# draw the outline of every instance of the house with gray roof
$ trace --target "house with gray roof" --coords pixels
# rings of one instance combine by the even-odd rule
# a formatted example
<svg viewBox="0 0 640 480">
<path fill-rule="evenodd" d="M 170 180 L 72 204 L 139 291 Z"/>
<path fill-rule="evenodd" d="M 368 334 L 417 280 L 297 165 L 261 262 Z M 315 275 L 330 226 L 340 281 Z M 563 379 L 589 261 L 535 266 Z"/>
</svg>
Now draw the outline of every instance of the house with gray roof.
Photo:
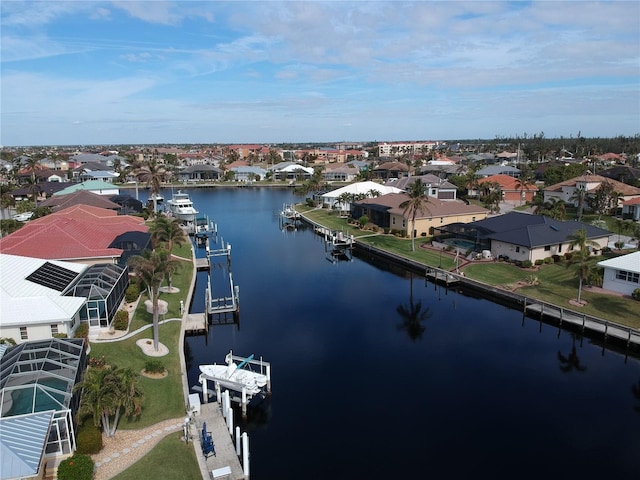
<svg viewBox="0 0 640 480">
<path fill-rule="evenodd" d="M 386 186 L 392 186 L 405 191 L 409 190 L 411 186 L 416 180 L 420 179 L 425 187 L 425 195 L 445 201 L 452 201 L 456 200 L 457 192 L 457 187 L 453 184 L 444 179 L 432 174 L 425 174 L 424 175 L 396 178 L 391 179 L 384 184 Z"/>
<path fill-rule="evenodd" d="M 476 176 L 483 178 L 489 177 L 495 175 L 506 175 L 514 177 L 519 177 L 521 172 L 520 169 L 513 167 L 509 166 L 495 165 L 491 165 L 480 169 L 476 171 Z"/>
<path fill-rule="evenodd" d="M 585 223 L 573 221 L 562 221 L 543 216 L 529 214 L 514 211 L 503 215 L 499 215 L 463 225 L 449 225 L 438 233 L 451 237 L 456 237 L 473 242 L 478 245 L 477 250 L 490 250 L 494 258 L 507 258 L 518 262 L 542 260 L 549 257 L 564 255 L 575 250 L 571 246 L 571 235 L 581 229 L 585 230 L 587 239 L 596 243 L 599 248 L 590 248 L 591 253 L 596 254 L 608 245 L 611 232 Z"/>
</svg>

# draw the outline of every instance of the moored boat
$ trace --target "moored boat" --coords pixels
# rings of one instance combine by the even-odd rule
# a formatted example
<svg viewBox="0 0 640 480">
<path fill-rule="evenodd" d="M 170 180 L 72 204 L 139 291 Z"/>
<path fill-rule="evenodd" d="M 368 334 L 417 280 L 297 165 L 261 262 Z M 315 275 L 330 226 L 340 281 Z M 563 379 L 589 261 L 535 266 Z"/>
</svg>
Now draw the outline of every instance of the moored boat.
<svg viewBox="0 0 640 480">
<path fill-rule="evenodd" d="M 194 224 L 194 223 L 199 212 L 195 208 L 188 194 L 178 190 L 178 192 L 172 194 L 172 198 L 166 202 L 166 210 L 176 218 L 188 223 Z"/>
</svg>

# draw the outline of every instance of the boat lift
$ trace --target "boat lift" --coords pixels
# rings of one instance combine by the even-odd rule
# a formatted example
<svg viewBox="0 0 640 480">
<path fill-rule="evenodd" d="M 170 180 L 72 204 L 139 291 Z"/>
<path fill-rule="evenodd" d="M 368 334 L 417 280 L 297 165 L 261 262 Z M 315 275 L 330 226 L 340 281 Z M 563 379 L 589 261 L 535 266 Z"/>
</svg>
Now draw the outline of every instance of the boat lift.
<svg viewBox="0 0 640 480">
<path fill-rule="evenodd" d="M 317 227 L 315 230 L 317 234 L 323 236 L 327 258 L 331 263 L 335 263 L 340 260 L 353 261 L 353 255 L 352 255 L 355 243 L 355 239 L 353 235 L 350 235 L 340 231 L 331 230 L 323 227 Z"/>
<path fill-rule="evenodd" d="M 223 239 L 221 239 L 222 248 L 211 250 L 207 243 L 207 258 L 209 270 L 208 279 L 208 285 L 205 292 L 205 306 L 207 314 L 216 314 L 232 312 L 239 312 L 239 286 L 234 285 L 231 267 L 231 244 L 225 244 Z M 226 269 L 229 286 L 230 296 L 216 297 L 213 296 L 213 288 L 211 272 L 214 268 Z"/>
<path fill-rule="evenodd" d="M 302 215 L 298 212 L 296 210 L 293 204 L 284 204 L 280 212 L 279 211 L 280 228 L 281 230 L 290 229 L 296 230 L 300 223 L 302 219 Z"/>
</svg>

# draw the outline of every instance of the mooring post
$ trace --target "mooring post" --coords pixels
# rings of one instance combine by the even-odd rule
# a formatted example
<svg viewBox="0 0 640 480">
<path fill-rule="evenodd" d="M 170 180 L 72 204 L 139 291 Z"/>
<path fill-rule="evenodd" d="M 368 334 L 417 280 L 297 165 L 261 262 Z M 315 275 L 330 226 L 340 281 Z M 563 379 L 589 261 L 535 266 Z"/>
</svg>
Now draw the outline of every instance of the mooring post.
<svg viewBox="0 0 640 480">
<path fill-rule="evenodd" d="M 266 369 L 267 385 L 266 383 L 267 389 L 267 393 L 270 394 L 271 394 L 271 375 L 270 377 L 271 372 L 270 368 L 270 364 L 268 364 L 266 365 Z"/>
<path fill-rule="evenodd" d="M 216 401 L 221 402 L 221 391 L 220 384 L 219 382 L 215 382 L 216 400 Z"/>
<path fill-rule="evenodd" d="M 236 453 L 239 458 L 241 454 L 241 442 L 240 427 L 236 425 L 235 431 L 236 449 Z"/>
<path fill-rule="evenodd" d="M 248 436 L 246 432 L 242 433 L 243 447 L 243 471 L 245 478 L 249 478 L 249 447 Z"/>
<path fill-rule="evenodd" d="M 227 419 L 229 434 L 233 435 L 234 420 L 233 415 L 233 410 L 229 404 L 228 408 Z"/>
<path fill-rule="evenodd" d="M 201 377 L 201 381 L 203 396 L 203 403 L 208 403 L 208 390 L 207 379 L 203 376 Z"/>
<path fill-rule="evenodd" d="M 242 390 L 242 417 L 246 419 L 247 413 L 247 394 L 246 387 L 243 387 Z"/>
</svg>

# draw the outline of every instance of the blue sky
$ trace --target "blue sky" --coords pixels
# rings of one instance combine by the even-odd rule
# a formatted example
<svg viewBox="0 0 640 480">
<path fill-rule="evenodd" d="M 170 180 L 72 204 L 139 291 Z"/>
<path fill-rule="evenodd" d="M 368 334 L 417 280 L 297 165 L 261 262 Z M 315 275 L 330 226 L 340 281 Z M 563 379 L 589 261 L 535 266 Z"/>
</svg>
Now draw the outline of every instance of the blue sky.
<svg viewBox="0 0 640 480">
<path fill-rule="evenodd" d="M 133 144 L 156 143 L 263 143 L 457 139 L 540 134 L 550 137 L 634 135 L 640 133 L 640 1 L 450 2 L 404 1 L 306 2 L 68 1 L 33 2 L 5 0 L 1 1 L 0 145 Z"/>
</svg>

